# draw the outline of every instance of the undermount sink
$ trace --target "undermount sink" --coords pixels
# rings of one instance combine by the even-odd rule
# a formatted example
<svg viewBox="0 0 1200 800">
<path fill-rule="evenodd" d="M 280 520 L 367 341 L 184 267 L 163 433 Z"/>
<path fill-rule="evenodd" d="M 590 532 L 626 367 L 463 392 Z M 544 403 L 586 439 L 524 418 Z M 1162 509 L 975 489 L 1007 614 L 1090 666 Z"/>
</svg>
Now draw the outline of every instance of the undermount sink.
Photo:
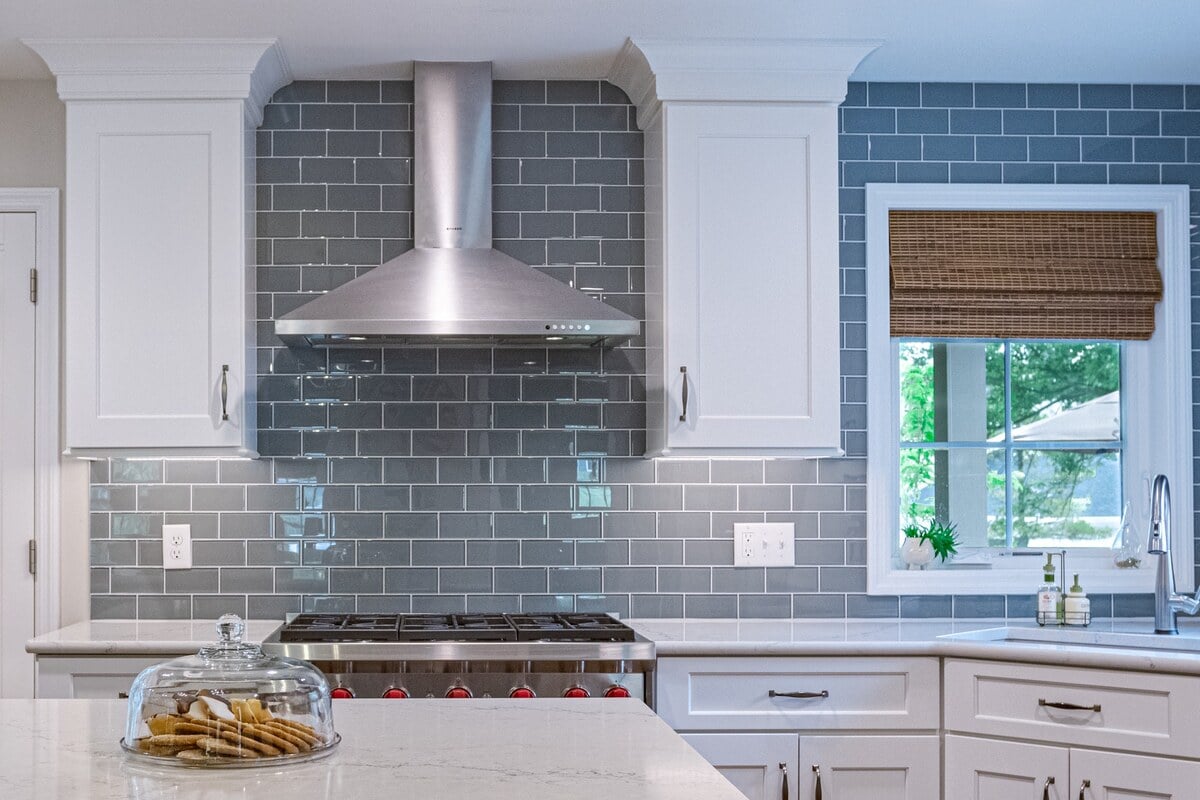
<svg viewBox="0 0 1200 800">
<path fill-rule="evenodd" d="M 938 638 L 963 642 L 1062 645 L 1077 647 L 1117 648 L 1200 653 L 1200 630 L 1192 629 L 1178 635 L 1159 635 L 1152 632 L 1134 632 L 1056 627 L 999 627 L 944 635 Z"/>
</svg>

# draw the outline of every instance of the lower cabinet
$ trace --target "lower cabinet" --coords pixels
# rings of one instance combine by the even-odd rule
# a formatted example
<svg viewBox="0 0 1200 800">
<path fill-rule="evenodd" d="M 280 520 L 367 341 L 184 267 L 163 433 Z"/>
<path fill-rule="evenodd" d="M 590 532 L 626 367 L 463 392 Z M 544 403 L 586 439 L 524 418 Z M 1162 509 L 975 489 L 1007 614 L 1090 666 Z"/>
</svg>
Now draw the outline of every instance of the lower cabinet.
<svg viewBox="0 0 1200 800">
<path fill-rule="evenodd" d="M 682 734 L 685 740 L 750 800 L 779 800 L 804 796 L 792 788 L 797 772 L 797 736 L 793 734 L 720 733 L 716 734 Z M 790 791 L 786 796 L 783 791 L 785 771 L 787 776 Z"/>
<path fill-rule="evenodd" d="M 957 800 L 1194 800 L 1200 785 L 1200 763 L 1175 759 L 1125 754 L 1050 745 L 1038 745 L 947 734 L 945 738 L 945 796 Z"/>
<path fill-rule="evenodd" d="M 136 675 L 145 668 L 177 656 L 155 656 L 59 657 L 39 655 L 36 662 L 36 697 L 41 698 L 66 699 L 107 699 L 118 698 L 128 692 Z"/>
<path fill-rule="evenodd" d="M 843 736 L 737 733 L 683 734 L 686 740 L 750 800 L 928 800 L 940 797 L 940 745 L 938 736 Z M 789 790 L 784 792 L 785 773 Z"/>
</svg>

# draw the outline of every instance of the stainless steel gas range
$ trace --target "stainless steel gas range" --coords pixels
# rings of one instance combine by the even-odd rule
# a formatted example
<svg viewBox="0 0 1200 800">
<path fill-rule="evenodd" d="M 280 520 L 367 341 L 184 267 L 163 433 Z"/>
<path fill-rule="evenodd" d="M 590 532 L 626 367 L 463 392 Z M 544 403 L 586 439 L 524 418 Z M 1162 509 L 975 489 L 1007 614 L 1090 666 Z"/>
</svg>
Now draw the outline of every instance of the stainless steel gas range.
<svg viewBox="0 0 1200 800">
<path fill-rule="evenodd" d="M 265 652 L 311 661 L 328 676 L 334 698 L 505 697 L 639 698 L 653 708 L 654 644 L 608 614 L 302 614 L 292 617 L 262 642 Z"/>
</svg>

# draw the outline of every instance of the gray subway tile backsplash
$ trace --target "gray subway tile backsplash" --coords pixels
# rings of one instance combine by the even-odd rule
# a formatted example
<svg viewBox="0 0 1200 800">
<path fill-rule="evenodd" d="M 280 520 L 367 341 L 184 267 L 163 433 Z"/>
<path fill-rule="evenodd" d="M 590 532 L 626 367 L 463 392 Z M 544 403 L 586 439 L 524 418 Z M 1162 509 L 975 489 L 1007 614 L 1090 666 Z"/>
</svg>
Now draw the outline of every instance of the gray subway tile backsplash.
<svg viewBox="0 0 1200 800">
<path fill-rule="evenodd" d="M 642 617 L 1029 616 L 1028 596 L 869 597 L 866 587 L 865 183 L 871 181 L 1200 182 L 1200 119 L 1181 86 L 851 83 L 841 115 L 842 417 L 844 459 L 645 459 L 645 354 L 640 343 L 610 351 L 402 348 L 332 351 L 288 350 L 272 336 L 270 320 L 412 246 L 412 83 L 403 81 L 300 81 L 277 92 L 258 134 L 258 283 L 260 460 L 102 460 L 91 463 L 90 561 L 93 617 L 212 618 L 227 610 L 264 619 L 304 610 L 413 611 L 610 611 Z M 495 246 L 632 313 L 644 316 L 643 142 L 627 100 L 615 86 L 597 81 L 497 81 L 493 90 Z M 733 524 L 765 521 L 796 525 L 796 567 L 763 569 L 733 568 Z M 159 540 L 163 522 L 192 524 L 194 570 L 163 573 Z M 1142 615 L 1153 606 L 1145 595 L 1092 597 L 1095 614 Z"/>
</svg>

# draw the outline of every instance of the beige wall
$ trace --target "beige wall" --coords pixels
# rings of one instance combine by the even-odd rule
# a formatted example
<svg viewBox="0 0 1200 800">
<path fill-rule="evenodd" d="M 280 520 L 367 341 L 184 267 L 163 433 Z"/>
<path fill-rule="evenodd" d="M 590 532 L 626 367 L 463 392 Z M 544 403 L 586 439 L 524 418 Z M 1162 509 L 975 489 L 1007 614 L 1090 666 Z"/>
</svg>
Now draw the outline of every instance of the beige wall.
<svg viewBox="0 0 1200 800">
<path fill-rule="evenodd" d="M 0 81 L 0 187 L 65 187 L 65 107 L 56 94 L 54 82 L 50 80 L 33 81 Z"/>
<path fill-rule="evenodd" d="M 65 189 L 65 107 L 58 98 L 53 80 L 33 81 L 0 81 L 0 188 L 35 187 Z M 88 472 L 86 462 L 65 458 L 62 463 L 61 572 L 60 596 L 62 625 L 88 618 Z"/>
</svg>

